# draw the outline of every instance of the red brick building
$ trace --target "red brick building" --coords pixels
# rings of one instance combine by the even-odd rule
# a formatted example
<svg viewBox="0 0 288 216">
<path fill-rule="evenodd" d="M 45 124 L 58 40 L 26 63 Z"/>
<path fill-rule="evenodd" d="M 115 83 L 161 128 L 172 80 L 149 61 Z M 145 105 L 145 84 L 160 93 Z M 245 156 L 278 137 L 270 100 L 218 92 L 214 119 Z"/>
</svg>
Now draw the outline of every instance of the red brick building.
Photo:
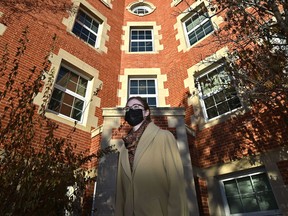
<svg viewBox="0 0 288 216">
<path fill-rule="evenodd" d="M 147 99 L 152 108 L 153 121 L 161 127 L 171 130 L 177 139 L 184 167 L 190 215 L 256 215 L 288 215 L 288 183 L 287 124 L 277 112 L 262 109 L 260 119 L 243 125 L 242 120 L 251 117 L 251 108 L 235 94 L 229 96 L 217 86 L 205 87 L 205 80 L 224 76 L 226 83 L 230 81 L 224 72 L 225 58 L 230 48 L 226 45 L 220 45 L 213 40 L 213 31 L 223 25 L 224 19 L 219 15 L 214 15 L 207 8 L 209 1 L 153 0 L 148 1 L 140 0 L 67 0 L 67 5 L 73 4 L 73 11 L 67 11 L 61 2 L 55 3 L 41 3 L 32 10 L 28 4 L 0 4 L 0 14 L 3 20 L 0 24 L 0 43 L 1 53 L 6 43 L 12 49 L 17 47 L 18 40 L 23 29 L 28 25 L 30 42 L 27 48 L 21 75 L 24 80 L 26 70 L 34 65 L 39 67 L 50 48 L 53 35 L 57 34 L 57 42 L 50 56 L 51 69 L 54 73 L 53 93 L 47 108 L 47 116 L 57 122 L 63 135 L 67 134 L 77 120 L 77 134 L 73 138 L 81 149 L 89 148 L 94 153 L 100 146 L 121 145 L 121 134 L 125 132 L 126 126 L 119 133 L 118 128 L 123 122 L 123 107 L 130 96 L 139 95 Z M 115 190 L 115 175 L 117 167 L 117 155 L 111 155 L 100 162 L 95 187 L 95 198 L 91 210 L 94 215 L 113 215 Z M 42 94 L 38 94 L 34 104 L 41 105 Z M 96 89 L 100 89 L 97 95 L 93 95 Z M 194 92 L 198 92 L 197 96 L 190 96 Z"/>
</svg>

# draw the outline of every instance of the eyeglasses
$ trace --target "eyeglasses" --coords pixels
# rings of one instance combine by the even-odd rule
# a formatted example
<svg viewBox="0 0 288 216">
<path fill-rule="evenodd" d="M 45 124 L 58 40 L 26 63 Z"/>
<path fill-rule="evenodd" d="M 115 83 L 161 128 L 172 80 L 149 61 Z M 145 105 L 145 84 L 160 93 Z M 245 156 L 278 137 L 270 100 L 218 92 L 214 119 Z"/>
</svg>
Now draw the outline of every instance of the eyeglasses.
<svg viewBox="0 0 288 216">
<path fill-rule="evenodd" d="M 131 109 L 134 110 L 138 109 L 142 109 L 145 107 L 143 105 L 139 104 L 133 104 L 133 105 L 129 107 L 129 106 L 124 107 L 123 109 L 126 113 L 127 112 Z"/>
</svg>

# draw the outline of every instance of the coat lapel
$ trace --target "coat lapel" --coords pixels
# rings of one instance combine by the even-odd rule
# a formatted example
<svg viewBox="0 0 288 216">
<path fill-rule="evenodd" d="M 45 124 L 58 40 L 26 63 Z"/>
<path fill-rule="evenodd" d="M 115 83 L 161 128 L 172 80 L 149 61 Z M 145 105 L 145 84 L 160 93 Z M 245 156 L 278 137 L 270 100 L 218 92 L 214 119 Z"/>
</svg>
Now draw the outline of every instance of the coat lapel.
<svg viewBox="0 0 288 216">
<path fill-rule="evenodd" d="M 156 135 L 160 129 L 158 126 L 156 126 L 152 121 L 147 127 L 141 137 L 138 144 L 135 155 L 134 159 L 133 172 L 133 174 L 140 160 L 143 155 L 143 154 L 147 148 L 151 143 Z M 129 162 L 128 163 L 129 165 Z"/>
<path fill-rule="evenodd" d="M 124 170 L 130 181 L 132 181 L 132 176 L 130 166 L 128 154 L 128 150 L 126 148 L 124 144 L 123 145 L 120 150 L 120 154 L 124 155 L 122 156 L 121 157 L 121 164 Z"/>
</svg>

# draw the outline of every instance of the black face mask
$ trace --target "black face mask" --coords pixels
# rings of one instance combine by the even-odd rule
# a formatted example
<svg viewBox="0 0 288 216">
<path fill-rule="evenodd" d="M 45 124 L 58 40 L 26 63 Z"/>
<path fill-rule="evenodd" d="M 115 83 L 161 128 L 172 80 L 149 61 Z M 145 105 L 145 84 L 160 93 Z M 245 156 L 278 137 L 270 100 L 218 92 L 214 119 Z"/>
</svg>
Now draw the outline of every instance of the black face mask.
<svg viewBox="0 0 288 216">
<path fill-rule="evenodd" d="M 127 121 L 129 125 L 134 126 L 138 125 L 140 123 L 144 120 L 143 115 L 143 110 L 141 109 L 128 109 L 130 110 L 125 113 L 125 121 Z"/>
</svg>

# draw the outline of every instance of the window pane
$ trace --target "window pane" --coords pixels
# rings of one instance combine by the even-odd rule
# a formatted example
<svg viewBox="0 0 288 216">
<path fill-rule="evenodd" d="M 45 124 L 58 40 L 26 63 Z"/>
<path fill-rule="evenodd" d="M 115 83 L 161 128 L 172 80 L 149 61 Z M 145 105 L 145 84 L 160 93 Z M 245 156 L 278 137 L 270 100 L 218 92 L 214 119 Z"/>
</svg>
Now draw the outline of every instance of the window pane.
<svg viewBox="0 0 288 216">
<path fill-rule="evenodd" d="M 77 94 L 81 95 L 81 96 L 85 97 L 87 85 L 88 84 L 88 80 L 85 79 L 81 77 L 79 77 L 79 79 L 77 89 Z"/>
<path fill-rule="evenodd" d="M 250 180 L 250 177 L 246 177 L 238 179 L 237 180 L 237 181 L 239 188 L 241 194 L 249 193 L 253 192 L 252 183 Z"/>
<path fill-rule="evenodd" d="M 84 102 L 82 100 L 75 98 L 74 105 L 74 107 L 80 110 L 84 109 L 83 108 Z"/>
<path fill-rule="evenodd" d="M 185 24 L 187 32 L 191 31 L 194 26 L 191 19 L 190 19 L 186 21 Z"/>
<path fill-rule="evenodd" d="M 153 80 L 148 80 L 147 83 L 148 86 L 152 88 L 153 87 L 155 87 L 155 81 Z"/>
<path fill-rule="evenodd" d="M 130 86 L 134 87 L 137 86 L 138 86 L 138 80 L 130 80 Z"/>
<path fill-rule="evenodd" d="M 257 201 L 257 200 L 255 195 L 243 195 L 242 198 L 243 205 L 245 208 L 245 212 L 253 212 L 260 211 Z"/>
<path fill-rule="evenodd" d="M 139 83 L 139 94 L 147 94 L 147 91 L 146 88 L 147 90 L 146 85 L 146 80 L 140 80 Z"/>
<path fill-rule="evenodd" d="M 66 116 L 70 117 L 71 111 L 71 106 L 64 104 L 62 104 L 60 111 L 60 113 Z"/>
<path fill-rule="evenodd" d="M 92 18 L 90 18 L 90 17 L 86 15 L 85 17 L 84 24 L 86 26 L 89 28 L 91 28 L 92 24 Z"/>
<path fill-rule="evenodd" d="M 145 51 L 145 46 L 139 46 L 138 49 L 138 51 L 143 52 Z"/>
<path fill-rule="evenodd" d="M 138 39 L 138 32 L 136 31 L 131 31 L 131 39 Z"/>
<path fill-rule="evenodd" d="M 222 92 L 224 91 L 220 92 L 214 95 L 214 98 L 216 103 L 221 103 L 219 102 L 225 101 L 226 98 L 224 92 Z"/>
<path fill-rule="evenodd" d="M 207 109 L 207 114 L 209 119 L 213 118 L 218 116 L 218 113 L 216 107 L 212 107 L 212 108 Z"/>
<path fill-rule="evenodd" d="M 71 117 L 76 120 L 79 121 L 81 120 L 82 112 L 80 110 L 74 109 L 73 108 L 72 116 Z"/>
<path fill-rule="evenodd" d="M 270 190 L 271 190 L 271 188 L 268 182 L 268 181 L 267 177 L 265 173 L 262 174 L 254 176 L 252 176 L 252 180 L 256 191 L 259 192 Z"/>
<path fill-rule="evenodd" d="M 139 38 L 140 39 L 145 39 L 145 32 L 144 31 L 140 31 L 138 32 Z"/>
<path fill-rule="evenodd" d="M 149 30 L 149 31 L 144 32 L 146 33 L 146 39 L 152 39 L 152 31 Z"/>
<path fill-rule="evenodd" d="M 53 90 L 52 99 L 53 99 L 61 102 L 64 94 L 65 93 L 60 90 L 56 89 Z"/>
<path fill-rule="evenodd" d="M 131 87 L 130 90 L 130 94 L 139 94 L 138 89 L 139 88 Z"/>
<path fill-rule="evenodd" d="M 213 96 L 209 97 L 205 99 L 204 100 L 205 105 L 206 109 L 211 107 L 214 106 L 215 106 L 214 98 L 212 97 Z"/>
<path fill-rule="evenodd" d="M 97 37 L 95 37 L 97 36 L 90 33 L 89 37 L 88 42 L 90 45 L 95 46 Z"/>
<path fill-rule="evenodd" d="M 58 74 L 57 78 L 56 83 L 57 84 L 63 87 L 66 87 L 67 84 L 69 79 L 70 74 L 69 70 L 63 67 L 61 67 Z"/>
<path fill-rule="evenodd" d="M 153 51 L 153 49 L 152 42 L 146 42 L 146 51 Z"/>
<path fill-rule="evenodd" d="M 91 30 L 96 33 L 98 33 L 98 29 L 99 25 L 97 22 L 93 21 L 93 25 L 91 26 Z"/>
<path fill-rule="evenodd" d="M 227 199 L 230 210 L 230 213 L 233 214 L 244 212 L 240 197 L 230 197 L 228 198 Z"/>
<path fill-rule="evenodd" d="M 71 106 L 73 105 L 74 97 L 70 95 L 65 93 L 63 99 L 63 103 L 64 103 Z"/>
<path fill-rule="evenodd" d="M 68 89 L 74 92 L 76 92 L 76 90 L 78 79 L 79 76 L 73 73 L 70 73 L 70 78 L 68 82 L 67 87 Z"/>
<path fill-rule="evenodd" d="M 224 186 L 226 195 L 229 196 L 233 196 L 238 195 L 238 191 L 236 182 L 235 180 L 231 180 L 229 181 L 225 181 Z"/>
<path fill-rule="evenodd" d="M 147 98 L 148 105 L 151 107 L 156 107 L 156 98 Z"/>
<path fill-rule="evenodd" d="M 278 206 L 275 199 L 274 195 L 272 191 L 266 191 L 268 192 L 259 193 L 258 192 L 257 197 L 259 204 L 260 208 L 262 211 L 273 210 L 278 209 Z"/>
<path fill-rule="evenodd" d="M 79 36 L 81 32 L 82 28 L 82 25 L 78 24 L 80 23 L 75 22 L 72 32 L 76 35 Z"/>
<path fill-rule="evenodd" d="M 208 22 L 204 23 L 203 27 L 205 34 L 206 35 L 213 31 L 213 27 L 211 21 L 210 23 L 210 19 Z"/>
<path fill-rule="evenodd" d="M 48 108 L 48 109 L 53 111 L 58 112 L 60 111 L 61 104 L 60 101 L 54 100 L 53 97 L 50 101 Z"/>
<path fill-rule="evenodd" d="M 220 115 L 224 114 L 230 111 L 229 108 L 228 103 L 227 102 L 223 102 L 217 105 L 217 109 L 219 114 Z"/>
<path fill-rule="evenodd" d="M 198 41 L 196 36 L 195 32 L 191 32 L 193 33 L 190 33 L 188 37 L 189 37 L 189 41 L 190 45 L 191 45 L 197 42 Z"/>
<path fill-rule="evenodd" d="M 88 32 L 86 35 L 85 32 L 83 32 L 80 34 L 80 38 L 84 40 L 85 41 L 87 41 L 88 37 Z"/>
<path fill-rule="evenodd" d="M 79 9 L 77 16 L 77 20 L 83 23 L 85 22 L 85 14 L 80 10 Z"/>
<path fill-rule="evenodd" d="M 202 39 L 205 35 L 203 30 L 202 27 L 198 27 L 200 28 L 196 28 L 195 33 L 197 37 L 197 41 L 198 40 Z"/>
</svg>

